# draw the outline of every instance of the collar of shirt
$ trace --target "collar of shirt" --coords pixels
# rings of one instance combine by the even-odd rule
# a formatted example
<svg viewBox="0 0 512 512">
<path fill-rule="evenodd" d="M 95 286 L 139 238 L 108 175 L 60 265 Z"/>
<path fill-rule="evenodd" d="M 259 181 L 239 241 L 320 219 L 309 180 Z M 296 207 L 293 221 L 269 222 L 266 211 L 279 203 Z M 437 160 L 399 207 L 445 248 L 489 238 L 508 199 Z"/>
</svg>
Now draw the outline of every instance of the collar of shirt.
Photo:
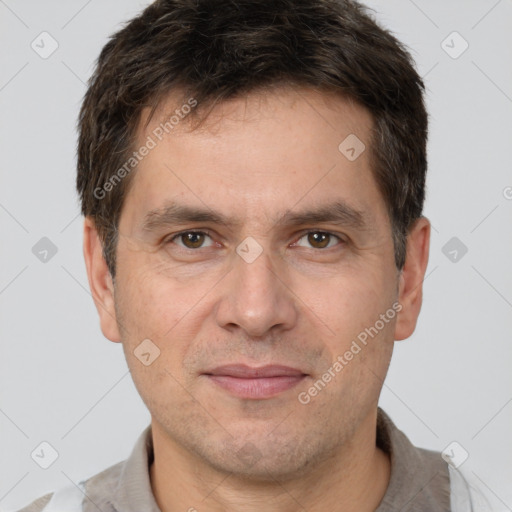
<svg viewBox="0 0 512 512">
<path fill-rule="evenodd" d="M 396 426 L 383 410 L 379 408 L 377 424 L 377 445 L 391 457 L 391 474 L 387 491 L 376 512 L 393 512 L 406 509 L 410 512 L 422 512 L 426 510 L 438 512 L 450 512 L 450 480 L 447 465 L 438 452 L 416 448 Z M 108 504 L 112 512 L 161 512 L 155 500 L 151 487 L 149 468 L 153 460 L 153 447 L 150 424 L 139 437 L 129 458 L 97 475 L 87 481 L 87 494 L 90 498 L 84 506 L 84 512 L 97 512 L 98 503 Z M 110 496 L 107 502 L 103 501 L 106 496 Z"/>
</svg>

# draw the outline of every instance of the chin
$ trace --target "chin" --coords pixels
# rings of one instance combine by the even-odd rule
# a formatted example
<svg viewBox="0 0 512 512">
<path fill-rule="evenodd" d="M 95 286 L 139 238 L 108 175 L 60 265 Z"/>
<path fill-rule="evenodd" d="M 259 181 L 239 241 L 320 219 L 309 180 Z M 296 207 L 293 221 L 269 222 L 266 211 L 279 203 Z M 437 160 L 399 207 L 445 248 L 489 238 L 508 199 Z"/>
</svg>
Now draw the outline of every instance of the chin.
<svg viewBox="0 0 512 512">
<path fill-rule="evenodd" d="M 296 434 L 287 438 L 271 439 L 267 434 L 263 434 L 261 440 L 252 435 L 252 439 L 241 442 L 231 438 L 222 443 L 205 447 L 197 452 L 205 462 L 217 471 L 232 475 L 232 477 L 256 483 L 262 483 L 283 482 L 295 479 L 311 471 L 312 467 L 324 460 L 329 458 L 329 453 L 332 453 L 332 447 L 325 445 L 325 439 L 322 445 L 306 436 L 302 439 Z"/>
</svg>

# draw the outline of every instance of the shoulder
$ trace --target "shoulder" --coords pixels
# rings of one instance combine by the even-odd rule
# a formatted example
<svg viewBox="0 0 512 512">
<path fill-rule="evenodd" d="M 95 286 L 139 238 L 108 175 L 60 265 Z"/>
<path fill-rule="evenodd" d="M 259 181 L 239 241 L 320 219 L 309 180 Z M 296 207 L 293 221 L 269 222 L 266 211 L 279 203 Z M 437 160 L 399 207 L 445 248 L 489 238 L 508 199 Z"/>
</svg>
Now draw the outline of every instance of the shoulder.
<svg viewBox="0 0 512 512">
<path fill-rule="evenodd" d="M 76 484 L 69 484 L 54 491 L 46 494 L 16 512 L 43 512 L 48 509 L 48 505 L 53 511 L 54 507 L 53 501 L 57 500 L 59 503 L 64 497 L 67 504 L 71 499 L 73 503 L 82 501 L 84 494 L 97 505 L 100 503 L 106 507 L 101 512 L 106 512 L 111 509 L 110 504 L 110 498 L 115 491 L 117 487 L 120 475 L 126 462 L 122 461 Z"/>
<path fill-rule="evenodd" d="M 53 495 L 53 493 L 49 493 L 35 500 L 34 501 L 18 511 L 19 512 L 41 512 L 46 506 L 49 502 Z"/>
<path fill-rule="evenodd" d="M 473 477 L 469 471 L 449 465 L 451 489 L 451 506 L 453 512 L 490 512 L 498 510 L 498 506 L 491 495 L 484 486 Z"/>
<path fill-rule="evenodd" d="M 81 502 L 84 512 L 101 510 L 103 512 L 111 512 L 123 508 L 119 503 L 123 505 L 130 502 L 132 498 L 144 494 L 151 503 L 151 485 L 149 480 L 148 467 L 149 462 L 153 455 L 151 431 L 151 425 L 148 425 L 140 435 L 132 450 L 131 454 L 127 459 L 117 463 L 88 478 L 72 483 L 67 482 L 65 487 L 57 488 L 34 501 L 16 512 L 39 512 L 62 509 L 61 504 L 66 503 L 65 508 L 69 510 L 68 503 L 76 504 L 78 510 Z"/>
</svg>

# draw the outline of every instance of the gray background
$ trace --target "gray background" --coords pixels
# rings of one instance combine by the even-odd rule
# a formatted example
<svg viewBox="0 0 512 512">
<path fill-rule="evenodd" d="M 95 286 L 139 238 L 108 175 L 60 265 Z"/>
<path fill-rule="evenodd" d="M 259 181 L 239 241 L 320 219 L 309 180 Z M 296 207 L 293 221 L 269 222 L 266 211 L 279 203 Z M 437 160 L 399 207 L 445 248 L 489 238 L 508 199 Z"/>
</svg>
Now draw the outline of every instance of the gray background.
<svg viewBox="0 0 512 512">
<path fill-rule="evenodd" d="M 74 188 L 75 170 L 76 116 L 92 66 L 108 35 L 140 10 L 147 2 L 119 0 L 28 1 L 0 0 L 0 159 L 0 223 L 1 227 L 0 304 L 1 345 L 0 364 L 0 510 L 14 509 L 51 490 L 93 474 L 127 457 L 134 442 L 151 419 L 132 383 L 121 348 L 103 338 L 89 291 L 81 249 L 81 220 Z M 512 510 L 512 342 L 512 228 L 512 1 L 371 0 L 366 3 L 376 9 L 378 19 L 410 47 L 428 87 L 428 107 L 431 118 L 426 214 L 433 224 L 430 261 L 424 288 L 424 305 L 416 332 L 410 339 L 398 343 L 382 396 L 381 404 L 416 445 L 442 450 L 456 440 L 456 457 L 467 451 L 469 456 L 461 467 L 494 496 L 499 510 Z M 51 444 L 60 455 L 48 469 L 42 469 L 30 456 L 43 440 Z M 58 248 L 42 262 L 31 250 L 45 236 Z M 39 52 L 51 50 L 51 39 L 40 40 L 45 30 L 60 46 L 45 60 L 30 45 L 39 44 Z M 466 40 L 470 47 L 459 56 Z M 469 250 L 462 256 L 461 243 Z M 443 250 L 453 236 L 457 240 Z"/>
</svg>

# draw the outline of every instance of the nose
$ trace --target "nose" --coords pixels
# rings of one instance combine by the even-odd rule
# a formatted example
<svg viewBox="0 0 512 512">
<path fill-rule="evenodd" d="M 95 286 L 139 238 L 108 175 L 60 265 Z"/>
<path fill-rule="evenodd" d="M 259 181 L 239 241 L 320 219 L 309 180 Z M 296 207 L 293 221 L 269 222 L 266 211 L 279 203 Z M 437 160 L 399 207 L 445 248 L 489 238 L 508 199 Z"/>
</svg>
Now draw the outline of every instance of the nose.
<svg viewBox="0 0 512 512">
<path fill-rule="evenodd" d="M 289 330 L 295 325 L 298 315 L 297 307 L 294 294 L 286 282 L 284 263 L 277 255 L 273 259 L 265 249 L 254 261 L 246 260 L 237 254 L 234 255 L 233 269 L 228 274 L 223 284 L 222 295 L 216 311 L 216 319 L 219 326 L 229 330 L 243 329 L 248 337 L 261 337 L 272 331 Z"/>
</svg>

